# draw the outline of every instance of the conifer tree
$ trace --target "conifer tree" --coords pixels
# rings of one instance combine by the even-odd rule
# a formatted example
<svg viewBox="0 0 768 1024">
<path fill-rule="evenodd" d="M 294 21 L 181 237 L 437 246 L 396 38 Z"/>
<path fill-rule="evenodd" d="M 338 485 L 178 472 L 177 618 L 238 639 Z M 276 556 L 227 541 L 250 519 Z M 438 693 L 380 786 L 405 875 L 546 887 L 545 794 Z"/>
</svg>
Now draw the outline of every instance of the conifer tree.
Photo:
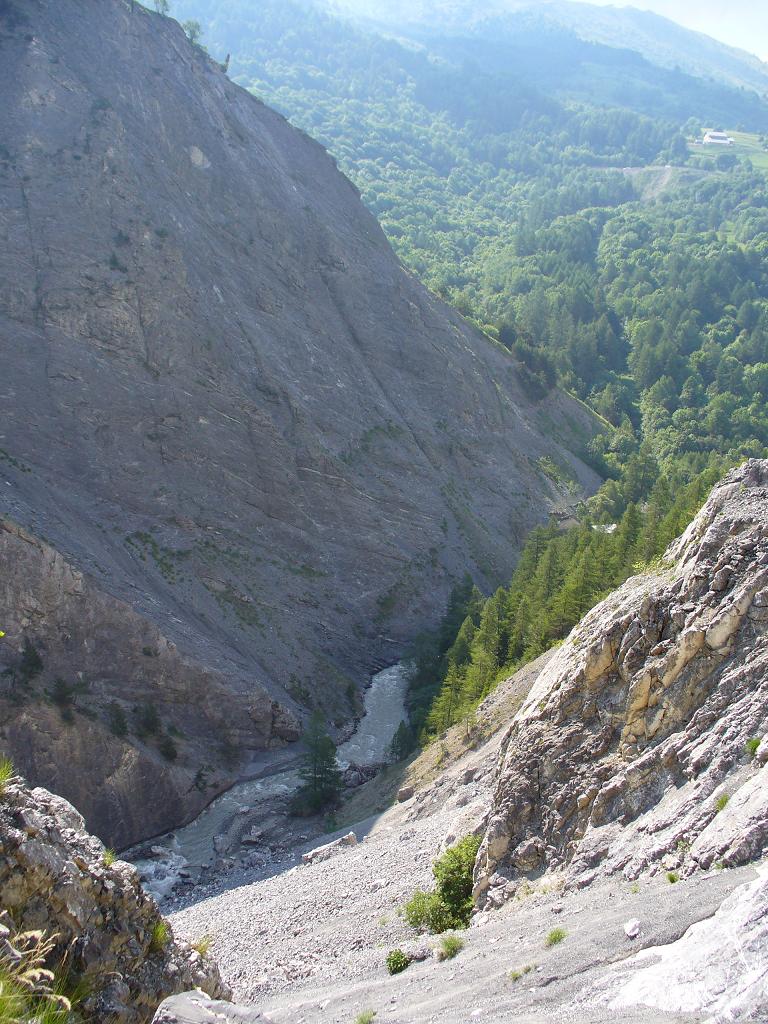
<svg viewBox="0 0 768 1024">
<path fill-rule="evenodd" d="M 306 750 L 299 773 L 303 783 L 294 800 L 292 806 L 295 813 L 316 813 L 334 803 L 342 787 L 341 776 L 336 758 L 336 747 L 326 729 L 323 717 L 319 711 L 315 711 L 311 717 L 303 737 Z"/>
</svg>

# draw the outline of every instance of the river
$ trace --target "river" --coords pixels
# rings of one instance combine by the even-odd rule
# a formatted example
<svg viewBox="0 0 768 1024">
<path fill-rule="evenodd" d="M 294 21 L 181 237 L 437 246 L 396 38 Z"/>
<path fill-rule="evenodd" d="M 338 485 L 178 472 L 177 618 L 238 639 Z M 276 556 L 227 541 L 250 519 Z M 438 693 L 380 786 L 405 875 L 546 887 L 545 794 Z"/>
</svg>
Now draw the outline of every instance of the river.
<svg viewBox="0 0 768 1024">
<path fill-rule="evenodd" d="M 277 765 L 266 764 L 258 776 L 245 779 L 217 798 L 191 823 L 156 840 L 152 847 L 153 857 L 134 860 L 146 888 L 157 898 L 164 898 L 178 882 L 183 872 L 195 878 L 202 869 L 214 863 L 220 851 L 215 848 L 216 837 L 230 831 L 240 817 L 251 823 L 261 809 L 264 819 L 275 813 L 276 804 L 282 805 L 300 785 L 296 756 L 290 757 L 285 767 L 280 767 L 280 758 L 276 756 Z M 407 674 L 401 662 L 374 675 L 364 695 L 364 713 L 351 737 L 338 747 L 337 756 L 340 766 L 381 764 L 385 761 L 388 747 L 400 722 L 407 719 L 405 700 L 407 688 Z"/>
</svg>

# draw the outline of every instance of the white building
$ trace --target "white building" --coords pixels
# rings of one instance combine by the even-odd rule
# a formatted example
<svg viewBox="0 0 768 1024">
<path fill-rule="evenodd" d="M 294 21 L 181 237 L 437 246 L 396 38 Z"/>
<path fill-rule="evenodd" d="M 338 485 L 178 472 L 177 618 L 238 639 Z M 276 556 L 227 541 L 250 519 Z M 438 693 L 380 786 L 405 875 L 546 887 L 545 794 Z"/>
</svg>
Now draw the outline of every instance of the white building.
<svg viewBox="0 0 768 1024">
<path fill-rule="evenodd" d="M 703 144 L 708 145 L 722 145 L 729 146 L 734 145 L 735 140 L 722 131 L 709 130 L 705 134 L 703 140 Z"/>
</svg>

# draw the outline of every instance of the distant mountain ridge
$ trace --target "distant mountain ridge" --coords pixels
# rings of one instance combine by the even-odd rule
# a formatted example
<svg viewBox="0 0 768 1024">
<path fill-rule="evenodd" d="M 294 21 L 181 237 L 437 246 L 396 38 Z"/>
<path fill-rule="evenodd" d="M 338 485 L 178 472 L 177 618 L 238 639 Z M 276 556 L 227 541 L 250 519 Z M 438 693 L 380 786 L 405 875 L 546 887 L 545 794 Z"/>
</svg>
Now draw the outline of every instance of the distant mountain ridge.
<svg viewBox="0 0 768 1024">
<path fill-rule="evenodd" d="M 480 7 L 472 0 L 393 0 L 384 7 L 370 0 L 328 0 L 329 9 L 367 19 L 375 23 L 436 31 L 483 33 L 484 29 L 496 31 L 501 19 L 510 19 L 513 26 L 521 17 L 566 28 L 582 40 L 634 51 L 651 63 L 667 69 L 678 69 L 697 78 L 712 78 L 733 87 L 751 89 L 763 96 L 768 92 L 768 65 L 754 55 L 688 28 L 660 15 L 632 7 L 599 6 L 567 0 L 548 0 L 544 3 L 532 3 L 528 0 L 491 0 Z"/>
</svg>

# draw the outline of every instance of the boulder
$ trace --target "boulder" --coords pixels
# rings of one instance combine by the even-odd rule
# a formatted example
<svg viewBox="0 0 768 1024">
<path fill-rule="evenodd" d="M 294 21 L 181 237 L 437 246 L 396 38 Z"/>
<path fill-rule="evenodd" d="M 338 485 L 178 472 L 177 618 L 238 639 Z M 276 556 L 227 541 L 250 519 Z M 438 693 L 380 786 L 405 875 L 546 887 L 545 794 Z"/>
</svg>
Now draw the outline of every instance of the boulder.
<svg viewBox="0 0 768 1024">
<path fill-rule="evenodd" d="M 357 844 L 357 838 L 354 832 L 349 832 L 345 836 L 316 848 L 302 855 L 302 862 L 308 864 L 328 859 L 344 847 L 353 846 Z"/>
<path fill-rule="evenodd" d="M 168 998 L 161 1003 L 153 1019 L 152 1024 L 271 1024 L 270 1019 L 255 1008 L 239 1006 L 229 1002 L 211 999 L 199 990 L 179 994 Z"/>
</svg>

